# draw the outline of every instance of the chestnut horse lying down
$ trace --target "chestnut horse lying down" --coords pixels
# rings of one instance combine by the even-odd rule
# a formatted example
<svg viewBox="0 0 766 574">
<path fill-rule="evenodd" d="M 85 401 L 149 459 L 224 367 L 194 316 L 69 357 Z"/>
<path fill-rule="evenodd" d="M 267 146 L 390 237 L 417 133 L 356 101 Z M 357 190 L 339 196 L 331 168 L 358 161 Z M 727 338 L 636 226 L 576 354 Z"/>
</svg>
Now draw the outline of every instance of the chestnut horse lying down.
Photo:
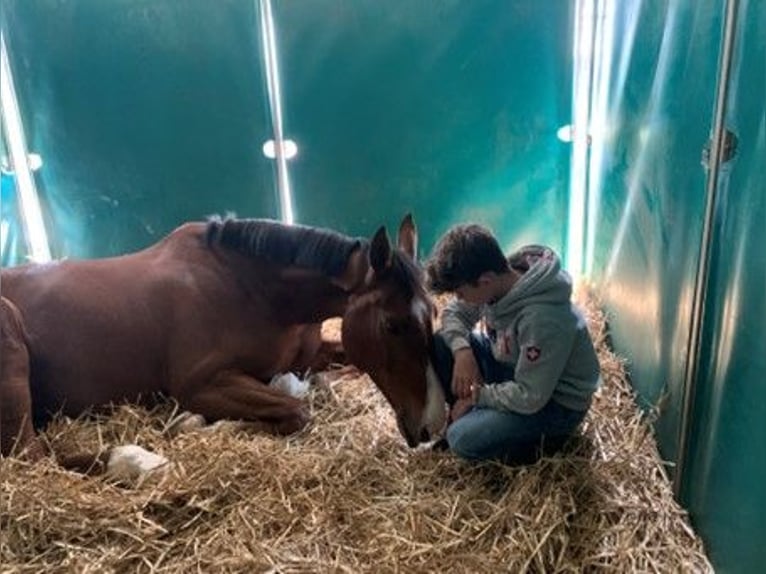
<svg viewBox="0 0 766 574">
<path fill-rule="evenodd" d="M 401 433 L 411 447 L 428 440 L 445 424 L 445 400 L 430 361 L 433 309 L 415 259 L 418 232 L 409 214 L 400 224 L 397 247 L 392 246 L 383 226 L 368 240 L 351 238 L 330 230 L 254 219 L 231 219 L 185 224 L 151 247 L 137 253 L 99 260 L 65 261 L 3 269 L 1 279 L 2 369 L 0 373 L 0 435 L 3 455 L 22 452 L 34 458 L 45 454 L 34 430 L 45 424 L 55 412 L 76 417 L 90 408 L 115 402 L 136 401 L 159 392 L 174 398 L 184 410 L 201 415 L 208 422 L 226 419 L 248 421 L 253 429 L 283 436 L 298 431 L 308 423 L 305 402 L 268 384 L 275 374 L 310 368 L 321 350 L 321 321 L 342 316 L 342 342 L 347 360 L 368 373 L 394 409 Z M 112 469 L 125 464 L 125 456 L 138 466 L 129 472 L 150 468 L 161 459 L 132 445 L 58 461 L 67 468 Z"/>
</svg>

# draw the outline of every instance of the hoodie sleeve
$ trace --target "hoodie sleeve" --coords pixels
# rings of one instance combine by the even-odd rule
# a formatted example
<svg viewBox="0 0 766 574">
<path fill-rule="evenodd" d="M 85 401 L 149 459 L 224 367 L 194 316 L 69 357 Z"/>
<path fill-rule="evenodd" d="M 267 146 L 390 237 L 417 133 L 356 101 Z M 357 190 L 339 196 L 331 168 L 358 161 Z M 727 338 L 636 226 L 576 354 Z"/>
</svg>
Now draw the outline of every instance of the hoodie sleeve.
<svg viewBox="0 0 766 574">
<path fill-rule="evenodd" d="M 477 405 L 502 410 L 512 411 L 524 414 L 532 414 L 544 407 L 550 399 L 567 363 L 576 334 L 575 327 L 567 316 L 547 315 L 544 318 L 533 312 L 526 314 L 519 320 L 518 329 L 519 358 L 515 369 L 514 380 L 481 387 Z"/>
<path fill-rule="evenodd" d="M 443 310 L 441 320 L 442 325 L 440 331 L 450 348 L 453 352 L 463 348 L 470 347 L 469 336 L 472 330 L 480 318 L 481 312 L 479 307 L 467 304 L 457 299 L 453 299 Z"/>
</svg>

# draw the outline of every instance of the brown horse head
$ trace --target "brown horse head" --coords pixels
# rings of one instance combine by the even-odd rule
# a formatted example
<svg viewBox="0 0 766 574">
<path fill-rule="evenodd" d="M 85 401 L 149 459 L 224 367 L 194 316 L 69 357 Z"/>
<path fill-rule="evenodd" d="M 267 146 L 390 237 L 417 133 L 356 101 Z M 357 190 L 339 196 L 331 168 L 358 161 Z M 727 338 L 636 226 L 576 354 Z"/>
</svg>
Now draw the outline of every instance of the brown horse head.
<svg viewBox="0 0 766 574">
<path fill-rule="evenodd" d="M 446 418 L 444 394 L 431 363 L 433 304 L 423 285 L 422 273 L 416 262 L 417 232 L 411 216 L 407 215 L 400 225 L 397 247 L 392 246 L 385 228 L 381 227 L 370 242 L 368 254 L 369 267 L 360 286 L 353 291 L 343 318 L 342 333 L 343 343 L 348 359 L 357 366 L 367 372 L 393 408 L 400 431 L 411 448 L 428 440 L 444 426 Z"/>
</svg>

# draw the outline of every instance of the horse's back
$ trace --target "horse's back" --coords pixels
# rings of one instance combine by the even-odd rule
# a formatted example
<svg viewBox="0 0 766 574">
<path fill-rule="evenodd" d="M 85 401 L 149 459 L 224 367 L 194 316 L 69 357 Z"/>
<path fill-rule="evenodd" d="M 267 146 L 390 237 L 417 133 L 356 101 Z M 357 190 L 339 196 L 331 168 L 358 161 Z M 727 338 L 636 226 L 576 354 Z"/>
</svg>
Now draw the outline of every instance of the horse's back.
<svg viewBox="0 0 766 574">
<path fill-rule="evenodd" d="M 204 231 L 204 224 L 194 223 L 183 225 L 155 244 L 135 253 L 99 259 L 83 260 L 63 260 L 40 264 L 31 264 L 2 269 L 2 294 L 15 303 L 24 314 L 33 315 L 26 319 L 33 322 L 41 309 L 50 313 L 83 306 L 93 310 L 108 308 L 107 315 L 123 300 L 140 307 L 140 301 L 164 280 L 171 280 L 178 270 L 182 270 L 187 260 L 199 259 Z"/>
<path fill-rule="evenodd" d="M 195 256 L 193 246 L 203 228 L 199 225 L 186 225 L 152 247 L 130 255 L 94 260 L 66 260 L 43 264 L 26 265 L 2 270 L 2 293 L 18 307 L 28 332 L 31 363 L 31 384 L 37 420 L 43 422 L 47 417 L 47 411 L 62 409 L 68 414 L 77 415 L 91 406 L 121 400 L 132 400 L 164 389 L 167 328 L 174 296 L 166 287 L 180 276 L 185 252 Z M 185 250 L 173 246 L 184 241 L 189 244 Z"/>
</svg>

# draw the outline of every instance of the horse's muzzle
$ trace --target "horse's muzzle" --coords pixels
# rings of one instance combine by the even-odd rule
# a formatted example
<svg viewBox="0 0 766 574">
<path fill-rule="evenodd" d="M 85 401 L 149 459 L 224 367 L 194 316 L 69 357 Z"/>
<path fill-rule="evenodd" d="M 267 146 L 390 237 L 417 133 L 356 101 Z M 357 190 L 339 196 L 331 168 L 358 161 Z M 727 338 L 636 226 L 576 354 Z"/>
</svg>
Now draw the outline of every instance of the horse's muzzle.
<svg viewBox="0 0 766 574">
<path fill-rule="evenodd" d="M 404 437 L 407 444 L 410 448 L 415 448 L 422 442 L 428 442 L 431 438 L 428 429 L 424 427 L 414 429 L 407 425 L 403 416 L 397 416 L 397 423 L 400 433 Z"/>
</svg>

